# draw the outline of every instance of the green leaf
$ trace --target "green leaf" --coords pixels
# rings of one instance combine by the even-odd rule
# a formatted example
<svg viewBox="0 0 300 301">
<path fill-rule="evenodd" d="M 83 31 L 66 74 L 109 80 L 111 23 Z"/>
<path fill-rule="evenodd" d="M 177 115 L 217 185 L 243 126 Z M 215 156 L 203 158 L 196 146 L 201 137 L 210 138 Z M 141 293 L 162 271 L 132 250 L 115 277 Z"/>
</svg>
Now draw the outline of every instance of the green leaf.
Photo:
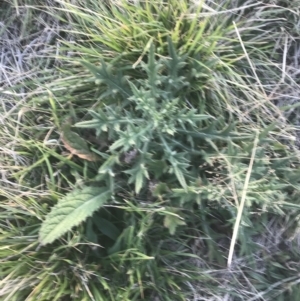
<svg viewBox="0 0 300 301">
<path fill-rule="evenodd" d="M 123 137 L 121 138 L 116 141 L 110 146 L 110 150 L 112 151 L 124 146 L 128 142 L 126 138 L 127 137 Z"/>
<path fill-rule="evenodd" d="M 121 72 L 117 72 L 117 74 L 116 75 L 111 72 L 111 65 L 107 65 L 102 59 L 101 61 L 101 67 L 96 67 L 90 63 L 86 61 L 81 61 L 81 64 L 89 70 L 96 78 L 96 82 L 97 84 L 101 84 L 105 83 L 108 87 L 109 88 L 108 95 L 110 94 L 114 94 L 118 91 L 122 96 L 126 97 L 130 96 L 130 92 L 129 88 L 127 84 L 126 78 L 124 78 Z"/>
<path fill-rule="evenodd" d="M 160 182 L 162 183 L 158 183 L 155 187 L 152 192 L 152 195 L 156 197 L 160 196 L 170 191 L 169 190 L 169 189 L 166 183 Z"/>
<path fill-rule="evenodd" d="M 115 241 L 119 236 L 121 234 L 117 227 L 112 223 L 109 221 L 105 219 L 100 217 L 97 217 L 93 219 L 93 220 L 95 224 L 99 230 L 101 232 L 108 237 Z"/>
<path fill-rule="evenodd" d="M 178 56 L 175 49 L 174 44 L 171 39 L 172 38 L 168 37 L 168 45 L 169 55 L 171 59 L 171 60 L 168 64 L 168 66 L 170 70 L 170 74 L 174 80 L 178 78 L 178 71 L 184 67 L 187 63 L 185 62 L 186 56 L 182 57 Z"/>
<path fill-rule="evenodd" d="M 155 178 L 158 179 L 163 173 L 167 171 L 168 165 L 165 160 L 149 160 L 148 164 L 149 168 L 149 170 L 153 173 L 154 173 Z"/>
<path fill-rule="evenodd" d="M 164 219 L 164 226 L 169 229 L 170 234 L 173 235 L 175 234 L 176 228 L 176 227 L 180 225 L 184 225 L 186 224 L 179 216 L 173 215 L 166 215 Z"/>
<path fill-rule="evenodd" d="M 55 205 L 47 216 L 41 227 L 39 234 L 39 239 L 42 245 L 45 245 L 51 243 L 76 226 L 83 222 L 97 210 L 107 202 L 111 195 L 111 192 L 106 188 L 86 187 L 81 190 L 75 190 L 68 194 Z"/>
<path fill-rule="evenodd" d="M 173 166 L 174 172 L 178 180 L 181 185 L 185 190 L 187 189 L 187 185 L 185 179 L 181 170 L 177 165 L 173 164 Z"/>
<path fill-rule="evenodd" d="M 98 173 L 102 174 L 111 173 L 113 168 L 115 164 L 119 164 L 119 158 L 117 154 L 112 154 L 112 155 L 108 157 L 106 161 L 102 164 L 98 172 Z"/>
<path fill-rule="evenodd" d="M 87 240 L 91 242 L 96 244 L 98 243 L 97 238 L 97 234 L 95 232 L 93 228 L 93 224 L 91 219 L 90 218 L 87 220 L 86 231 L 86 236 Z"/>
<path fill-rule="evenodd" d="M 132 226 L 128 226 L 130 227 L 125 228 L 122 232 L 118 237 L 113 246 L 107 250 L 108 254 L 110 255 L 118 252 L 125 248 L 127 248 L 132 245 L 132 244 L 134 237 L 134 227 Z"/>
<path fill-rule="evenodd" d="M 85 67 L 86 67 L 96 78 L 98 74 L 101 73 L 101 68 L 97 67 L 94 65 L 93 65 L 86 61 L 81 61 L 81 64 Z"/>
<path fill-rule="evenodd" d="M 138 194 L 139 194 L 139 193 L 143 186 L 144 178 L 142 172 L 140 172 L 136 175 L 135 182 L 135 193 Z"/>
<path fill-rule="evenodd" d="M 124 172 L 131 175 L 128 182 L 131 183 L 135 182 L 135 191 L 137 195 L 143 187 L 144 182 L 144 178 L 145 176 L 148 180 L 149 179 L 149 175 L 147 170 L 144 164 L 142 163 L 137 163 L 132 169 L 125 171 Z"/>
</svg>

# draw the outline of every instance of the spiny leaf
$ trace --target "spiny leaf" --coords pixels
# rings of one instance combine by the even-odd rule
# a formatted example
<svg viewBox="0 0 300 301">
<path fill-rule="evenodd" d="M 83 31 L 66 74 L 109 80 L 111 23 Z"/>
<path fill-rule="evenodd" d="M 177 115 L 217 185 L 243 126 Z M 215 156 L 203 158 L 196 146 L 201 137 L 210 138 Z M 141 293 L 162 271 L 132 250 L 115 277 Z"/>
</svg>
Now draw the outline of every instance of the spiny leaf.
<svg viewBox="0 0 300 301">
<path fill-rule="evenodd" d="M 171 215 L 166 215 L 164 219 L 164 226 L 169 229 L 170 234 L 173 235 L 175 234 L 176 228 L 176 227 L 180 225 L 184 225 L 186 224 L 179 216 Z"/>
<path fill-rule="evenodd" d="M 155 48 L 152 42 L 149 51 L 148 59 L 148 63 L 142 63 L 143 68 L 147 73 L 149 79 L 147 85 L 151 92 L 151 96 L 154 97 L 159 96 L 159 93 L 157 96 L 156 86 L 161 83 L 161 76 L 159 73 L 163 66 L 159 61 L 155 60 Z"/>
<path fill-rule="evenodd" d="M 184 189 L 187 189 L 187 185 L 183 174 L 181 170 L 177 165 L 173 165 L 173 168 L 176 176 L 181 185 Z"/>
<path fill-rule="evenodd" d="M 102 164 L 98 172 L 98 173 L 102 174 L 109 173 L 113 168 L 115 164 L 119 164 L 119 158 L 117 154 L 112 154 L 112 155 L 108 157 L 106 161 Z"/>
<path fill-rule="evenodd" d="M 68 194 L 55 205 L 47 216 L 45 221 L 43 223 L 39 233 L 39 238 L 42 245 L 45 245 L 51 243 L 57 239 L 77 225 L 84 221 L 103 205 L 107 202 L 111 195 L 111 192 L 106 188 L 86 187 L 81 190 L 75 190 Z"/>
<path fill-rule="evenodd" d="M 136 194 L 138 194 L 142 188 L 144 183 L 144 180 L 145 176 L 148 180 L 149 179 L 149 175 L 147 170 L 144 164 L 138 163 L 131 169 L 124 172 L 131 175 L 131 176 L 129 179 L 129 183 L 135 183 L 135 190 Z"/>
<path fill-rule="evenodd" d="M 100 84 L 104 83 L 108 86 L 110 90 L 109 92 L 106 96 L 110 94 L 114 94 L 118 92 L 127 98 L 130 94 L 130 90 L 128 89 L 128 85 L 126 84 L 126 80 L 123 76 L 121 72 L 117 72 L 117 76 L 113 74 L 110 69 L 111 65 L 107 65 L 102 59 L 101 62 L 102 66 L 98 68 L 86 61 L 81 61 L 81 64 L 87 68 L 96 78 L 96 82 Z"/>
<path fill-rule="evenodd" d="M 170 37 L 168 37 L 168 46 L 169 54 L 171 58 L 171 60 L 168 65 L 172 78 L 177 79 L 178 77 L 178 71 L 183 68 L 186 64 L 185 60 L 186 58 L 186 56 L 182 57 L 178 56 L 175 49 L 174 45 Z"/>
<path fill-rule="evenodd" d="M 160 196 L 170 191 L 169 190 L 169 189 L 166 183 L 161 182 L 157 184 L 156 184 L 153 189 L 152 191 L 152 195 L 156 197 Z"/>
</svg>

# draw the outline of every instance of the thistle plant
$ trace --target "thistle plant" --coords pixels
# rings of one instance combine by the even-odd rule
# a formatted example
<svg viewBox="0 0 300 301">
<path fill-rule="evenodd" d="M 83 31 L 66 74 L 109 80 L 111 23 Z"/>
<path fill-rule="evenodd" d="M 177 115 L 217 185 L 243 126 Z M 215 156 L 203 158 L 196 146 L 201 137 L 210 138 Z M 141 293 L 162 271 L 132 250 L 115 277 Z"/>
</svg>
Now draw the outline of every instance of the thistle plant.
<svg viewBox="0 0 300 301">
<path fill-rule="evenodd" d="M 129 198 L 138 204 L 141 199 L 150 204 L 158 202 L 167 208 L 163 213 L 165 227 L 169 228 L 170 234 L 174 234 L 177 226 L 185 225 L 185 219 L 196 206 L 201 206 L 203 202 L 208 202 L 209 206 L 227 207 L 233 216 L 244 190 L 248 190 L 246 206 L 250 208 L 256 204 L 264 209 L 275 204 L 279 194 L 284 198 L 285 191 L 292 184 L 279 184 L 279 177 L 283 176 L 273 172 L 279 168 L 273 168 L 279 159 L 274 158 L 271 144 L 267 153 L 267 143 L 273 143 L 269 136 L 272 130 L 276 132 L 279 128 L 276 123 L 269 124 L 260 131 L 254 128 L 250 130 L 240 130 L 241 125 L 233 121 L 231 117 L 215 116 L 209 112 L 208 106 L 197 107 L 193 106 L 194 87 L 198 80 L 197 61 L 186 56 L 178 54 L 172 40 L 168 37 L 168 57 L 161 57 L 157 55 L 153 44 L 150 45 L 147 57 L 135 68 L 140 77 L 130 77 L 131 69 L 124 65 L 115 66 L 102 60 L 101 66 L 95 66 L 83 60 L 82 64 L 94 75 L 95 84 L 101 88 L 100 102 L 96 108 L 88 112 L 92 119 L 77 122 L 73 128 L 94 130 L 94 137 L 103 142 L 106 147 L 100 151 L 95 148 L 81 150 L 83 138 L 73 134 L 72 147 L 78 156 L 85 150 L 85 155 L 80 158 L 99 156 L 96 162 L 99 172 L 92 180 L 94 185 L 70 193 L 55 206 L 44 222 L 40 232 L 41 244 L 51 243 L 73 227 L 86 219 L 103 206 L 122 202 L 124 198 Z M 253 148 L 256 148 L 254 164 L 251 168 L 251 181 L 245 188 L 245 178 Z M 69 128 L 64 131 L 64 137 L 71 132 Z M 257 137 L 258 145 L 253 144 Z M 287 148 L 280 144 L 283 151 Z"/>
<path fill-rule="evenodd" d="M 0 30 L 3 68 L 0 75 L 5 85 L 0 88 L 1 142 L 1 163 L 0 300 L 167 300 L 276 300 L 296 300 L 299 295 L 299 200 L 299 153 L 293 140 L 297 129 L 284 118 L 293 111 L 297 120 L 298 78 L 298 0 L 246 1 L 164 1 L 91 0 L 81 1 L 48 0 L 42 4 L 36 0 L 7 0 L 0 13 L 4 18 Z"/>
</svg>

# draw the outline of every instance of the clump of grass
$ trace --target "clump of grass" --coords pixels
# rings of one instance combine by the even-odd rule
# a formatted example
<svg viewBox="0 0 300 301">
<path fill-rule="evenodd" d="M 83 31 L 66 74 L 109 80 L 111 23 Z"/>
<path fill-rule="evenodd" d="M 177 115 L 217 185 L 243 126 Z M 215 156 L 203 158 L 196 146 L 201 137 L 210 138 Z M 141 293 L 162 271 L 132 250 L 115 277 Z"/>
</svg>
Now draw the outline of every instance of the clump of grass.
<svg viewBox="0 0 300 301">
<path fill-rule="evenodd" d="M 279 2 L 275 5 L 226 1 L 215 3 L 176 1 L 136 2 L 116 1 L 86 1 L 84 6 L 79 2 L 58 1 L 56 7 L 29 6 L 34 15 L 39 11 L 55 14 L 62 24 L 70 24 L 71 29 L 60 28 L 60 39 L 53 40 L 57 46 L 41 56 L 57 67 L 42 73 L 37 62 L 32 64 L 39 70 L 25 86 L 26 98 L 20 109 L 10 111 L 4 104 L 6 123 L 0 138 L 7 143 L 2 161 L 6 167 L 1 214 L 6 218 L 1 225 L 1 280 L 4 288 L 0 292 L 5 300 L 188 300 L 192 298 L 200 300 L 266 300 L 277 298 L 287 300 L 297 296 L 298 253 L 292 241 L 298 230 L 298 181 L 299 157 L 293 141 L 295 130 L 275 104 L 281 100 L 278 89 L 294 89 L 284 78 L 285 70 L 278 61 L 286 56 L 286 48 L 280 50 L 277 45 L 287 37 L 278 29 L 283 28 L 292 34 L 296 29 L 291 20 L 295 13 L 293 3 Z M 72 229 L 51 245 L 39 246 L 37 236 L 43 219 L 57 201 L 62 204 L 70 191 L 85 191 L 85 187 L 106 186 L 112 197 L 102 208 L 77 227 Z M 231 270 L 227 270 L 230 242 L 234 253 Z M 270 233 L 278 228 L 283 234 L 273 239 Z M 26 2 L 17 2 L 17 10 L 27 9 Z M 21 82 L 19 86 L 11 85 L 10 95 L 15 96 Z M 66 148 L 73 152 L 73 157 L 63 155 Z M 10 142 L 14 144 L 13 151 L 8 151 Z M 240 231 L 233 237 L 233 228 Z M 237 220 L 238 211 L 242 219 Z"/>
</svg>

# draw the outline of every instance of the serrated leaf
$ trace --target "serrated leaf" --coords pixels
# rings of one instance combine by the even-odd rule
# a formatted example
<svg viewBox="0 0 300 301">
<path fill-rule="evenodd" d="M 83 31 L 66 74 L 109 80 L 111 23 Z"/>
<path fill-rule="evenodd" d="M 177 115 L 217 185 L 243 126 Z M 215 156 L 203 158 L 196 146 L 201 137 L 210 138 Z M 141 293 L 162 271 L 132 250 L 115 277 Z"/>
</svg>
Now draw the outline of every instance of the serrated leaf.
<svg viewBox="0 0 300 301">
<path fill-rule="evenodd" d="M 137 163 L 132 169 L 124 171 L 126 173 L 131 175 L 128 182 L 131 183 L 135 183 L 135 190 L 136 194 L 138 194 L 142 188 L 144 183 L 144 177 L 148 178 L 149 180 L 149 175 L 147 170 L 144 164 Z"/>
<path fill-rule="evenodd" d="M 41 227 L 39 234 L 39 239 L 42 245 L 45 245 L 51 243 L 73 228 L 73 227 L 78 225 L 84 221 L 109 200 L 111 193 L 107 188 L 86 187 L 81 190 L 75 190 L 68 194 L 55 205 L 47 216 Z"/>
<path fill-rule="evenodd" d="M 182 172 L 178 166 L 177 165 L 173 165 L 173 169 L 178 181 L 179 181 L 179 182 L 184 189 L 187 189 L 187 185 L 184 177 Z"/>
<path fill-rule="evenodd" d="M 117 149 L 123 146 L 124 146 L 125 142 L 126 144 L 126 139 L 122 137 L 123 138 L 121 138 L 113 143 L 110 147 L 111 152 L 112 151 Z"/>
<path fill-rule="evenodd" d="M 166 162 L 163 160 L 152 160 L 148 162 L 149 170 L 153 173 L 154 173 L 155 178 L 158 179 L 166 170 L 168 166 Z"/>
<path fill-rule="evenodd" d="M 160 196 L 168 192 L 169 190 L 169 189 L 166 183 L 161 182 L 156 185 L 155 186 L 152 192 L 152 195 L 156 197 Z"/>
<path fill-rule="evenodd" d="M 98 172 L 98 173 L 103 174 L 108 173 L 114 166 L 114 165 L 119 163 L 119 159 L 117 154 L 112 154 L 112 155 L 108 157 L 106 161 L 102 164 Z"/>
<path fill-rule="evenodd" d="M 136 194 L 140 194 L 139 193 L 143 186 L 144 178 L 142 173 L 140 172 L 136 175 L 135 182 L 135 190 Z"/>
<path fill-rule="evenodd" d="M 102 59 L 101 61 L 101 67 L 96 67 L 90 63 L 86 61 L 81 61 L 81 64 L 89 70 L 96 78 L 97 84 L 105 83 L 109 88 L 108 95 L 112 94 L 116 94 L 118 92 L 122 94 L 123 96 L 127 97 L 131 94 L 128 88 L 124 83 L 126 83 L 126 80 L 125 80 L 120 72 L 116 75 L 112 74 L 111 70 L 109 69 L 110 65 L 107 65 Z"/>
</svg>

